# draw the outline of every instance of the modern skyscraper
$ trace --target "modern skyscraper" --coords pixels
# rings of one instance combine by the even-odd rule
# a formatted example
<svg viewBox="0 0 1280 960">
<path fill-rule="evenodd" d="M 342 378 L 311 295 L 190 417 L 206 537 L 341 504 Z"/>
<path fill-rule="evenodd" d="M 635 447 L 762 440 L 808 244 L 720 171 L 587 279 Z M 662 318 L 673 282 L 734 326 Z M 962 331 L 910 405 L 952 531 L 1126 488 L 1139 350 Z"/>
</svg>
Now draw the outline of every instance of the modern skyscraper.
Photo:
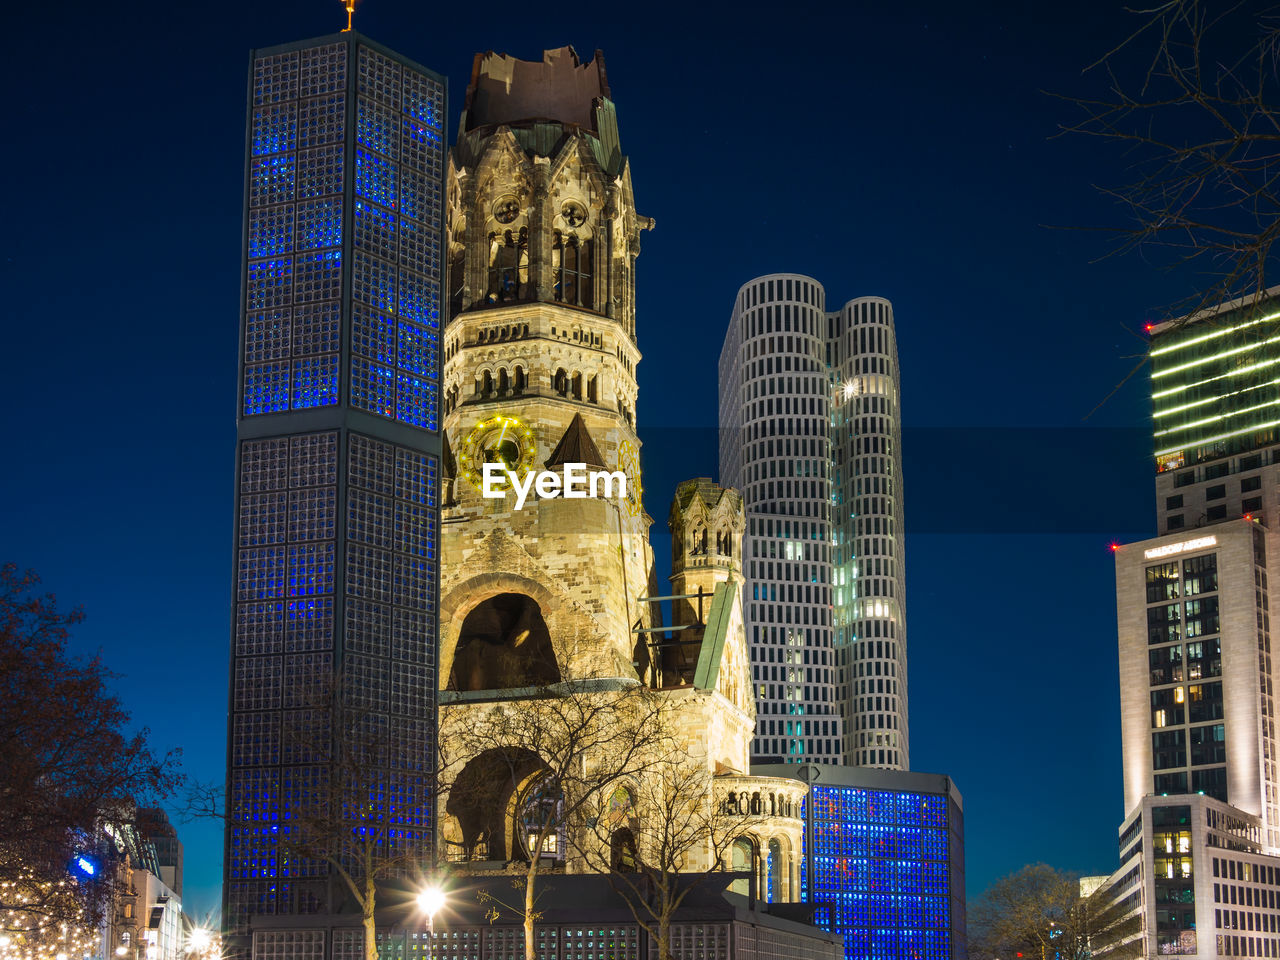
<svg viewBox="0 0 1280 960">
<path fill-rule="evenodd" d="M 1112 894 L 1142 913 L 1149 952 L 1203 956 L 1280 956 L 1276 914 L 1237 909 L 1274 905 L 1280 869 L 1280 799 L 1268 576 L 1278 560 L 1276 483 L 1280 480 L 1280 396 L 1277 291 L 1260 298 L 1248 298 L 1151 328 L 1150 356 L 1159 537 L 1115 548 L 1125 812 L 1121 835 L 1123 865 L 1112 881 Z M 1218 856 L 1224 847 L 1240 855 Z"/>
<path fill-rule="evenodd" d="M 758 709 L 753 755 L 757 761 L 836 763 L 906 770 L 909 762 L 898 363 L 891 305 L 881 298 L 858 298 L 828 313 L 823 288 L 813 278 L 779 273 L 751 280 L 739 290 L 720 358 L 721 481 L 742 490 L 749 522 L 743 548 L 746 585 L 744 604 Z"/>
<path fill-rule="evenodd" d="M 249 75 L 233 581 L 234 613 L 228 733 L 227 808 L 223 916 L 231 950 L 265 956 L 360 957 L 362 932 L 332 919 L 350 910 L 349 894 L 325 862 L 298 854 L 298 821 L 340 791 L 335 709 L 354 716 L 387 747 L 373 762 L 377 784 L 361 814 L 374 836 L 385 825 L 386 850 L 430 858 L 433 842 L 440 460 L 439 405 L 442 209 L 446 92 L 443 78 L 354 32 L 253 51 Z"/>
</svg>

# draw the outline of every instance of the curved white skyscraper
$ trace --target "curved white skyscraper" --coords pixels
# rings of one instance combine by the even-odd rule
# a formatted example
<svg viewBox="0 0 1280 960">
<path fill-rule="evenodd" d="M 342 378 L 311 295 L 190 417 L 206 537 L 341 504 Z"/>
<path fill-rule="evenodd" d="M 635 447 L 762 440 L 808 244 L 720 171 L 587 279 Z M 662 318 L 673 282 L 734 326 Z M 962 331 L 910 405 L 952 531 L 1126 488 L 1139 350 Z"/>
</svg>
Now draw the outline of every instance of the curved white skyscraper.
<svg viewBox="0 0 1280 960">
<path fill-rule="evenodd" d="M 749 281 L 738 293 L 720 360 L 721 481 L 743 491 L 749 526 L 744 540 L 745 608 L 758 710 L 753 756 L 760 761 L 836 763 L 902 769 L 909 767 L 901 480 L 899 379 L 891 304 L 880 298 L 858 298 L 829 314 L 822 285 L 800 274 L 775 274 Z"/>
</svg>

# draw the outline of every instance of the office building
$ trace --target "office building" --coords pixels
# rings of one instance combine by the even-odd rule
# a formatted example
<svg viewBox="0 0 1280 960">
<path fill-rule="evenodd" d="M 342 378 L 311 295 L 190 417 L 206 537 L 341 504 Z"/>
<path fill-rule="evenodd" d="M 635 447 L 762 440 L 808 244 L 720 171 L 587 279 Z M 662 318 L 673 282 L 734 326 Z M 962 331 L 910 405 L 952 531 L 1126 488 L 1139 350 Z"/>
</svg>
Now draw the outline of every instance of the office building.
<svg viewBox="0 0 1280 960">
<path fill-rule="evenodd" d="M 962 796 L 948 777 L 923 773 L 818 765 L 771 764 L 752 767 L 753 776 L 795 777 L 810 782 L 803 810 L 805 837 L 801 866 L 802 901 L 816 907 L 818 924 L 844 938 L 845 956 L 850 959 L 870 957 L 960 960 L 967 956 L 963 810 Z M 780 876 L 771 856 L 764 862 L 770 898 Z"/>
<path fill-rule="evenodd" d="M 1158 537 L 1115 548 L 1125 812 L 1120 834 L 1122 866 L 1110 882 L 1111 895 L 1140 914 L 1146 953 L 1212 956 L 1277 956 L 1274 881 L 1280 868 L 1280 781 L 1277 770 L 1269 576 L 1278 560 L 1276 492 L 1280 471 L 1280 387 L 1275 290 L 1149 328 Z"/>
<path fill-rule="evenodd" d="M 739 289 L 719 360 L 721 481 L 743 491 L 749 523 L 743 547 L 746 582 L 744 602 L 758 712 L 752 755 L 757 762 L 844 764 L 905 770 L 909 765 L 899 370 L 891 303 L 876 297 L 858 298 L 829 313 L 821 284 L 799 274 L 776 274 L 754 279 Z"/>
<path fill-rule="evenodd" d="M 223 915 L 229 953 L 286 956 L 319 948 L 320 956 L 361 955 L 358 909 L 354 928 L 332 933 L 335 915 L 352 916 L 351 896 L 324 859 L 300 853 L 298 829 L 320 809 L 361 810 L 360 836 L 383 837 L 380 856 L 432 856 L 436 705 L 439 455 L 439 333 L 442 323 L 442 189 L 446 104 L 442 77 L 351 31 L 339 35 L 252 51 L 249 74 L 237 439 L 232 644 Z M 340 802 L 354 776 L 334 773 L 340 758 L 358 748 L 348 734 L 356 726 L 380 747 L 363 752 L 360 782 L 375 806 Z"/>
</svg>

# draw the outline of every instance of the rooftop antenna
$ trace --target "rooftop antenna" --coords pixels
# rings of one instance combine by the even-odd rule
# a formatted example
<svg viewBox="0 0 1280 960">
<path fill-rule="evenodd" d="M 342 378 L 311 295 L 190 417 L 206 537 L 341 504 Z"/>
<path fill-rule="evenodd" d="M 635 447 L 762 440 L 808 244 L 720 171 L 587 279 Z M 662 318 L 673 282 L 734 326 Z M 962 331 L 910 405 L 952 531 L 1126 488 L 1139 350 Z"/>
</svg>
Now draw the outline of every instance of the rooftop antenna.
<svg viewBox="0 0 1280 960">
<path fill-rule="evenodd" d="M 347 27 L 341 32 L 350 32 L 352 29 L 352 20 L 356 3 L 356 0 L 340 0 L 345 8 L 347 13 Z"/>
</svg>

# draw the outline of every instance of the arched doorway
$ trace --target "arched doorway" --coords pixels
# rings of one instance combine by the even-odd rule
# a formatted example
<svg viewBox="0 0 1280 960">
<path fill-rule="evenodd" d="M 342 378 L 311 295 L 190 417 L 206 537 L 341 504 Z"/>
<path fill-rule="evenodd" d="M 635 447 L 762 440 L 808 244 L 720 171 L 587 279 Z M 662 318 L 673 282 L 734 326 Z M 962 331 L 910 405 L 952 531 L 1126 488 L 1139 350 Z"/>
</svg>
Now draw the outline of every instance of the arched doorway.
<svg viewBox="0 0 1280 960">
<path fill-rule="evenodd" d="M 468 613 L 460 630 L 447 689 L 459 691 L 494 690 L 544 686 L 559 682 L 561 677 L 546 623 L 537 602 L 524 594 L 504 593 L 487 598 Z"/>
</svg>

